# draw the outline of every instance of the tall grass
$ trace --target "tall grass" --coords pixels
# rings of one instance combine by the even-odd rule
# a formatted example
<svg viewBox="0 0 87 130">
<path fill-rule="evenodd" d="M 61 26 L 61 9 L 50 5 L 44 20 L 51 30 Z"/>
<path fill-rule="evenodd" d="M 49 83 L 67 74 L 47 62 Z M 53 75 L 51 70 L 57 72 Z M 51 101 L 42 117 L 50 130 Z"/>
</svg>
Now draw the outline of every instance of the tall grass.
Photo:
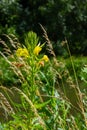
<svg viewBox="0 0 87 130">
<path fill-rule="evenodd" d="M 25 45 L 19 44 L 19 43 L 16 37 L 12 35 L 8 36 L 9 35 L 4 35 L 8 40 L 8 45 L 2 40 L 1 39 L 1 44 L 3 44 L 4 48 L 3 52 L 0 52 L 1 56 L 6 60 L 4 61 L 8 63 L 9 72 L 13 73 L 13 77 L 18 81 L 16 84 L 11 84 L 10 88 L 7 90 L 3 92 L 3 91 L 0 92 L 0 106 L 7 114 L 2 117 L 6 119 L 8 115 L 12 118 L 8 120 L 7 119 L 7 123 L 3 122 L 0 126 L 5 130 L 16 130 L 20 129 L 25 130 L 76 130 L 86 130 L 86 120 L 83 103 L 83 99 L 82 94 L 79 87 L 78 82 L 73 63 L 72 58 L 71 60 L 74 74 L 76 83 L 75 83 L 70 74 L 65 64 L 66 63 L 61 62 L 57 59 L 55 54 L 51 43 L 44 28 L 41 26 L 42 29 L 44 33 L 44 37 L 46 42 L 47 43 L 41 44 L 39 43 L 39 39 L 35 33 L 33 32 L 29 32 L 25 37 Z M 46 44 L 48 52 L 53 56 L 50 60 L 46 54 L 40 53 L 43 48 L 44 44 Z M 2 90 L 4 90 L 5 88 L 5 84 L 1 81 Z M 1 68 L 1 75 L 5 75 L 4 74 Z M 13 93 L 13 97 L 8 91 L 8 90 Z M 68 45 L 67 41 L 64 43 Z M 70 48 L 67 45 L 68 49 Z M 70 53 L 70 57 L 71 59 L 71 55 Z M 1 104 L 5 104 L 4 106 Z M 7 108 L 6 106 L 7 103 Z"/>
</svg>

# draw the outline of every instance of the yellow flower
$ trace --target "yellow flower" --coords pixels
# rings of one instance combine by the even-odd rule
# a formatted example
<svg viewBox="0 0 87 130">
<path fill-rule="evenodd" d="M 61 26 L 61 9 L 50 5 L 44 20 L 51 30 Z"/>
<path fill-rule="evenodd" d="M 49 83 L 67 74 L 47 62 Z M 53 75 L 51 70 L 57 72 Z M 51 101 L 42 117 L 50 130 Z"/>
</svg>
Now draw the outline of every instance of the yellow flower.
<svg viewBox="0 0 87 130">
<path fill-rule="evenodd" d="M 44 55 L 42 59 L 43 61 L 48 62 L 49 60 L 48 56 L 46 55 Z"/>
<path fill-rule="evenodd" d="M 36 55 L 40 54 L 39 53 L 42 49 L 38 44 L 34 49 L 33 53 Z"/>
<path fill-rule="evenodd" d="M 16 52 L 16 55 L 19 57 L 29 57 L 29 54 L 27 49 L 25 48 L 18 48 Z"/>
</svg>

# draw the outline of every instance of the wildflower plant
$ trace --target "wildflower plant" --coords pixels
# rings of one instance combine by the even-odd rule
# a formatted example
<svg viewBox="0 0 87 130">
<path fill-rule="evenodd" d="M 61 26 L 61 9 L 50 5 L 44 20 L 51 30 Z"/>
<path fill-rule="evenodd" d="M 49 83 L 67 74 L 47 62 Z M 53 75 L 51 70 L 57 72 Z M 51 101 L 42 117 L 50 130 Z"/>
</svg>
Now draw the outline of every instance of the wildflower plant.
<svg viewBox="0 0 87 130">
<path fill-rule="evenodd" d="M 43 66 L 47 63 L 45 62 L 49 62 L 49 59 L 47 55 L 41 55 L 40 57 L 40 53 L 44 44 L 40 45 L 41 44 L 37 43 L 38 39 L 36 36 L 36 34 L 32 32 L 29 32 L 28 36 L 25 39 L 25 41 L 28 41 L 29 38 L 30 40 L 32 36 L 34 41 L 29 41 L 31 42 L 26 44 L 25 42 L 25 44 L 26 46 L 21 47 L 16 50 L 15 53 L 16 58 L 18 63 L 23 65 L 22 66 L 21 68 L 20 66 L 21 71 L 23 74 L 24 82 L 22 84 L 23 90 L 24 88 L 26 92 L 26 89 L 28 93 L 27 94 L 32 96 L 30 96 L 32 100 L 33 101 L 34 101 L 37 90 L 38 92 L 38 87 L 36 81 L 37 78 L 38 80 L 38 72 L 39 72 L 41 67 L 45 67 Z M 33 36 L 34 34 L 34 38 Z M 32 94 L 33 92 L 33 96 Z"/>
<path fill-rule="evenodd" d="M 24 93 L 23 92 L 22 95 L 22 101 L 23 105 L 27 112 L 29 108 L 28 107 L 30 106 L 26 106 L 27 104 L 25 100 L 24 101 L 24 97 L 26 98 L 30 98 L 27 100 L 31 105 L 32 103 L 31 108 L 35 110 L 35 111 L 33 112 L 38 113 L 35 107 L 36 106 L 38 106 L 38 100 L 40 103 L 41 101 L 43 105 L 45 105 L 47 104 L 44 104 L 42 98 L 41 98 L 39 89 L 40 89 L 38 85 L 39 85 L 38 82 L 39 82 L 38 73 L 40 72 L 40 68 L 44 67 L 47 62 L 49 62 L 49 59 L 47 55 L 40 55 L 42 49 L 44 44 L 40 45 L 40 43 L 38 43 L 38 39 L 35 33 L 31 32 L 29 32 L 24 40 L 28 42 L 24 44 L 26 45 L 25 46 L 21 46 L 16 50 L 15 51 L 15 58 L 18 65 L 19 63 L 20 67 L 16 66 L 21 72 L 21 74 L 23 78 L 21 79 L 22 81 L 22 86 L 21 84 L 22 88 L 20 89 L 22 89 Z M 34 114 L 40 119 L 36 119 L 40 121 L 38 123 L 42 124 L 42 125 L 45 130 L 45 124 L 43 120 L 42 120 L 38 114 Z M 30 38 L 31 40 L 33 36 L 33 40 L 28 41 Z M 38 97 L 40 97 L 39 101 L 38 98 Z M 26 93 L 25 97 L 24 94 L 25 93 Z M 17 90 L 20 92 L 22 91 Z M 39 127 L 41 127 L 40 125 Z M 33 113 L 32 114 L 33 116 Z"/>
<path fill-rule="evenodd" d="M 26 126 L 25 130 L 26 129 L 31 129 L 31 127 L 37 127 L 45 129 L 45 124 L 44 120 L 40 116 L 37 110 L 37 107 L 39 103 L 42 103 L 42 106 L 44 106 L 49 103 L 43 103 L 40 94 L 39 89 L 39 80 L 38 73 L 40 72 L 40 68 L 45 66 L 49 60 L 48 56 L 43 54 L 40 55 L 42 49 L 44 45 L 44 44 L 41 45 L 37 36 L 36 33 L 35 33 L 31 31 L 25 37 L 25 45 L 18 44 L 14 45 L 14 53 L 6 46 L 7 47 L 6 50 L 10 52 L 9 56 L 7 58 L 1 51 L 1 55 L 3 56 L 10 66 L 10 67 L 17 76 L 20 81 L 20 89 L 19 89 L 15 87 L 11 88 L 18 92 L 19 93 L 21 94 L 21 99 L 22 105 L 20 105 L 20 107 L 17 105 L 18 112 L 15 114 L 17 115 L 20 110 L 23 109 L 27 112 L 22 113 L 22 117 L 20 115 L 20 118 L 22 118 L 26 115 L 26 118 L 30 118 L 27 123 L 28 123 L 29 126 Z M 13 116 L 14 120 L 13 124 L 17 123 L 15 122 L 16 118 L 18 120 L 14 113 Z M 20 124 L 24 124 L 24 122 L 23 122 Z M 18 127 L 21 127 L 21 125 L 19 126 L 18 124 Z M 9 39 L 12 39 L 9 37 L 8 35 Z M 38 121 L 33 121 L 36 120 Z M 40 96 L 40 100 L 39 98 Z M 29 111 L 31 112 L 28 112 Z M 16 130 L 16 127 L 15 128 Z"/>
</svg>

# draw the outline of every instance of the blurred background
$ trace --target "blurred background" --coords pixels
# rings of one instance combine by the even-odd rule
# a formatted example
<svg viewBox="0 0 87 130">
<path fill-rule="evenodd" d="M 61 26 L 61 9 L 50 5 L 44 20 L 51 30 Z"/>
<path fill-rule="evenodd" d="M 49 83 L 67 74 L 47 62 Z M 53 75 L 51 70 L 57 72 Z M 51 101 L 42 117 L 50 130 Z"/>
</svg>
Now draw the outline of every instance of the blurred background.
<svg viewBox="0 0 87 130">
<path fill-rule="evenodd" d="M 43 25 L 46 30 L 51 41 L 53 45 L 56 55 L 67 55 L 67 50 L 62 47 L 61 42 L 66 39 L 67 39 L 70 49 L 71 53 L 74 55 L 87 55 L 87 10 L 87 0 L 62 0 L 0 0 L 0 35 L 1 35 L 5 33 L 6 34 L 12 33 L 18 36 L 21 41 L 22 42 L 23 42 L 24 36 L 26 33 L 32 30 L 32 31 L 36 32 L 39 37 L 41 41 L 43 41 L 42 34 L 43 36 L 43 32 L 39 24 Z M 1 50 L 1 46 L 0 48 Z"/>
</svg>

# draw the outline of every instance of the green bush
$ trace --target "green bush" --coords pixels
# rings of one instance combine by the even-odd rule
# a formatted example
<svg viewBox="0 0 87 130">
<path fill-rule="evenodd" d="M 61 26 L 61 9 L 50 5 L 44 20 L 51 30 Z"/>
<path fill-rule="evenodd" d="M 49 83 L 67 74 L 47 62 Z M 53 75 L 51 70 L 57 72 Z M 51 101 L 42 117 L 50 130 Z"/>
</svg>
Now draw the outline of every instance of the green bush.
<svg viewBox="0 0 87 130">
<path fill-rule="evenodd" d="M 85 57 L 72 57 L 72 59 L 74 67 L 78 80 L 82 79 L 81 78 L 80 73 L 81 75 L 81 71 L 84 66 L 85 63 L 86 65 L 87 62 Z M 74 74 L 72 64 L 70 58 L 68 58 L 64 61 L 66 62 L 66 66 L 69 71 L 71 76 L 74 77 Z"/>
<path fill-rule="evenodd" d="M 5 59 L 0 57 L 0 84 L 4 85 L 10 88 L 12 85 L 13 87 L 13 83 L 15 85 L 19 85 L 20 84 L 19 80 L 17 76 L 14 72 L 10 67 L 9 63 L 7 63 Z"/>
<path fill-rule="evenodd" d="M 7 33 L 8 34 L 10 30 L 10 34 L 11 33 L 15 34 L 15 32 L 17 28 L 16 26 L 18 25 L 18 21 L 19 19 L 20 13 L 22 9 L 20 5 L 17 1 L 17 0 L 12 1 L 14 0 L 12 0 L 8 1 L 10 0 L 7 1 L 5 0 L 1 0 L 0 3 L 0 34 L 6 33 L 5 34 Z"/>
</svg>

